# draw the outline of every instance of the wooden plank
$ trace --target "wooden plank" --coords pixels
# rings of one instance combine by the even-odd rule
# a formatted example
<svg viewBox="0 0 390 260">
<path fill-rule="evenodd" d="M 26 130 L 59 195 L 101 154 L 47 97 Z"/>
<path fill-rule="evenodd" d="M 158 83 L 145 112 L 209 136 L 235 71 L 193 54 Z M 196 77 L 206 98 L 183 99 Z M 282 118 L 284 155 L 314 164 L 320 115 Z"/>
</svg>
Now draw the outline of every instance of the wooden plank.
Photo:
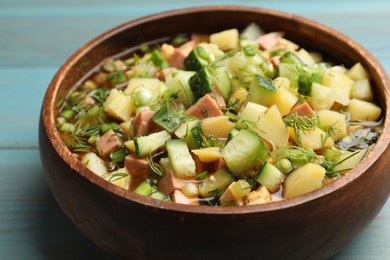
<svg viewBox="0 0 390 260">
<path fill-rule="evenodd" d="M 3 3 L 4 8 L 0 8 L 0 35 L 8 40 L 1 43 L 0 54 L 0 66 L 53 65 L 58 66 L 72 53 L 80 46 L 107 29 L 127 21 L 144 15 L 176 8 L 192 6 L 193 4 L 186 2 L 169 1 L 168 3 L 155 3 L 148 5 L 144 2 L 134 1 L 124 1 L 116 5 L 100 3 L 92 8 L 86 3 L 51 2 L 42 1 L 37 5 L 31 1 L 23 6 L 10 1 Z M 383 59 L 390 59 L 390 51 L 387 47 L 387 37 L 390 33 L 390 28 L 382 25 L 388 24 L 390 15 L 390 2 L 380 1 L 357 4 L 353 2 L 340 1 L 325 5 L 315 1 L 297 1 L 293 2 L 287 1 L 266 1 L 261 3 L 246 3 L 250 5 L 265 7 L 287 11 L 311 18 L 336 28 L 360 42 L 377 56 Z M 228 1 L 227 4 L 239 4 L 239 1 Z M 202 1 L 198 4 L 207 3 L 209 1 Z"/>
<path fill-rule="evenodd" d="M 31 150 L 0 150 L 0 259 L 88 259 L 92 258 L 101 259 L 111 259 L 107 255 L 80 234 L 67 218 L 57 205 L 50 192 L 43 175 L 42 169 L 39 163 L 39 154 L 37 149 Z"/>
<path fill-rule="evenodd" d="M 0 68 L 0 85 L 1 89 L 0 100 L 0 109 L 2 122 L 0 130 L 0 148 L 9 147 L 37 147 L 38 125 L 40 110 L 44 94 L 50 81 L 57 68 L 40 68 L 36 67 L 28 68 Z"/>
</svg>

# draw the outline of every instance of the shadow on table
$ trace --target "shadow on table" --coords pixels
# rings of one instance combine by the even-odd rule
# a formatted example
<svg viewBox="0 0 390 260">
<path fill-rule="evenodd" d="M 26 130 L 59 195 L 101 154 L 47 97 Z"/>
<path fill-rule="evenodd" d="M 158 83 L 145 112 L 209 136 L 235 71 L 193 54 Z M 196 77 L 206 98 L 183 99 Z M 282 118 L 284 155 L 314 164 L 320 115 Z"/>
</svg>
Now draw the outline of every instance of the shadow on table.
<svg viewBox="0 0 390 260">
<path fill-rule="evenodd" d="M 40 223 L 39 229 L 35 229 L 32 234 L 41 258 L 39 259 L 114 259 L 97 246 L 96 246 L 79 232 L 73 225 L 58 205 L 50 191 L 42 172 L 40 184 L 34 185 L 36 190 L 31 194 L 38 197 L 33 200 L 36 208 L 35 223 Z"/>
</svg>

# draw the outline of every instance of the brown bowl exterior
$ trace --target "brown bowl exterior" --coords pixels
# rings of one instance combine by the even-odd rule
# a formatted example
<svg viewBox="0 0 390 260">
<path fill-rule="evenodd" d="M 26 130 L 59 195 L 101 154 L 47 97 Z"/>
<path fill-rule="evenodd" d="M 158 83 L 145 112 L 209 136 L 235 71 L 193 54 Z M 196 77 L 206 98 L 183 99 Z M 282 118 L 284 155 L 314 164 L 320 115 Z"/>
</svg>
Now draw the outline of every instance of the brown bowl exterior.
<svg viewBox="0 0 390 260">
<path fill-rule="evenodd" d="M 39 135 L 41 158 L 46 177 L 53 194 L 62 209 L 80 231 L 99 246 L 119 258 L 140 259 L 209 259 L 255 257 L 259 259 L 325 259 L 338 252 L 377 215 L 389 195 L 390 188 L 389 131 L 389 80 L 383 68 L 364 48 L 345 36 L 321 24 L 286 13 L 259 8 L 230 6 L 209 6 L 171 11 L 134 20 L 111 30 L 94 39 L 71 56 L 59 70 L 49 86 L 42 107 Z M 286 37 L 306 47 L 313 48 L 350 67 L 359 60 L 370 74 L 376 95 L 384 113 L 384 131 L 378 142 L 362 163 L 341 179 L 321 189 L 299 197 L 269 204 L 246 207 L 197 207 L 158 201 L 126 191 L 103 180 L 91 172 L 73 157 L 60 138 L 55 126 L 56 104 L 84 74 L 108 56 L 148 41 L 183 33 L 208 33 L 230 28 L 243 28 L 251 22 L 257 23 L 266 31 L 282 31 L 286 33 Z"/>
</svg>

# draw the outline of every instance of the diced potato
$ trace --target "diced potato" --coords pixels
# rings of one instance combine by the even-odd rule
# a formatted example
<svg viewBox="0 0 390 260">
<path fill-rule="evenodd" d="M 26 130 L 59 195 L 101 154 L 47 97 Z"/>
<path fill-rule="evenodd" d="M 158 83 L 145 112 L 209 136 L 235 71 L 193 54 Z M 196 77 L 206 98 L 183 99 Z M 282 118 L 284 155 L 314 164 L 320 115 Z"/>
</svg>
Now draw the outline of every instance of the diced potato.
<svg viewBox="0 0 390 260">
<path fill-rule="evenodd" d="M 107 176 L 105 179 L 118 186 L 122 188 L 127 190 L 130 188 L 132 179 L 131 176 L 126 168 L 125 167 L 117 170 L 108 175 Z M 127 177 L 126 175 L 127 173 Z"/>
<path fill-rule="evenodd" d="M 322 85 L 332 88 L 334 92 L 335 101 L 343 105 L 348 105 L 350 101 L 350 93 L 352 88 L 353 82 L 349 77 L 342 73 L 338 71 L 330 69 L 328 69 L 324 74 Z"/>
<path fill-rule="evenodd" d="M 216 33 L 210 35 L 210 42 L 216 44 L 222 51 L 226 51 L 238 47 L 239 39 L 239 33 L 237 29 L 231 29 L 227 30 Z"/>
<path fill-rule="evenodd" d="M 196 198 L 189 198 L 183 194 L 180 190 L 175 190 L 173 194 L 173 201 L 176 203 L 188 205 L 199 205 L 199 200 Z"/>
<path fill-rule="evenodd" d="M 368 79 L 364 78 L 365 79 L 362 79 L 354 81 L 353 87 L 350 96 L 352 98 L 356 98 L 362 100 L 368 101 L 372 101 L 373 99 L 373 94 L 370 82 Z"/>
<path fill-rule="evenodd" d="M 130 95 L 127 95 L 120 91 L 115 88 L 111 90 L 110 94 L 106 100 L 104 104 L 104 111 L 108 113 L 111 116 L 119 120 L 125 121 L 129 121 L 132 113 L 135 111 L 135 107 L 132 103 Z"/>
<path fill-rule="evenodd" d="M 347 109 L 350 115 L 350 119 L 353 120 L 374 121 L 378 120 L 381 115 L 381 108 L 373 103 L 357 99 L 352 99 Z"/>
<path fill-rule="evenodd" d="M 247 182 L 243 180 L 239 180 L 235 182 L 229 185 L 229 186 L 221 196 L 220 199 L 221 204 L 226 203 L 231 201 L 234 202 L 243 198 L 250 192 L 250 184 Z"/>
<path fill-rule="evenodd" d="M 332 137 L 335 141 L 347 135 L 346 116 L 343 114 L 334 111 L 328 110 L 319 110 L 321 111 L 317 111 L 317 115 L 319 116 L 320 120 L 328 126 L 333 128 L 333 131 L 331 131 Z"/>
<path fill-rule="evenodd" d="M 268 109 L 266 106 L 260 105 L 252 102 L 248 102 L 244 109 L 240 112 L 239 111 L 238 115 L 240 118 L 237 123 L 237 127 L 240 128 L 246 128 L 253 124 L 257 125 L 261 117 L 263 117 Z"/>
<path fill-rule="evenodd" d="M 132 126 L 132 121 L 127 121 L 125 122 L 124 122 L 119 125 L 121 129 L 122 129 L 126 136 L 129 136 L 129 131 L 131 131 L 131 129 L 130 129 Z"/>
<path fill-rule="evenodd" d="M 208 136 L 212 135 L 218 138 L 226 138 L 228 137 L 228 133 L 235 127 L 235 123 L 234 123 L 230 121 L 228 116 L 217 116 L 215 117 L 211 117 L 203 119 L 202 124 L 202 128 L 205 135 Z"/>
<path fill-rule="evenodd" d="M 136 151 L 134 140 L 128 140 L 130 141 L 126 141 L 124 144 L 126 148 L 130 150 L 130 151 L 135 153 Z"/>
<path fill-rule="evenodd" d="M 236 103 L 241 105 L 239 106 L 241 106 L 246 103 L 248 99 L 249 101 L 249 96 L 248 98 L 249 92 L 243 87 L 239 87 L 233 91 L 230 97 L 229 102 L 230 104 L 234 104 Z"/>
<path fill-rule="evenodd" d="M 277 107 L 275 105 L 268 109 L 268 110 L 265 114 L 258 122 L 256 129 L 251 129 L 256 132 L 263 138 L 269 142 L 279 147 L 287 146 L 289 135 L 287 128 Z"/>
<path fill-rule="evenodd" d="M 315 110 L 330 109 L 334 103 L 336 99 L 335 94 L 333 89 L 314 82 L 312 85 L 311 90 L 311 95 L 308 99 L 308 102 L 313 109 Z"/>
<path fill-rule="evenodd" d="M 334 167 L 334 171 L 338 171 L 342 174 L 343 174 L 347 172 L 351 169 L 355 167 L 363 158 L 366 155 L 370 148 L 366 148 L 357 152 L 344 151 L 339 160 L 340 161 L 344 161 Z"/>
<path fill-rule="evenodd" d="M 266 186 L 260 185 L 260 187 L 255 191 L 250 192 L 246 197 L 245 200 L 246 205 L 255 205 L 271 202 L 271 195 L 267 188 L 265 187 Z"/>
<path fill-rule="evenodd" d="M 320 129 L 320 128 L 317 127 L 312 130 L 308 131 L 299 131 L 301 139 L 301 147 L 306 149 L 311 148 L 314 150 L 319 150 L 323 148 L 329 148 L 333 146 L 334 142 L 332 138 L 330 137 L 326 138 L 326 134 L 325 132 Z M 291 127 L 289 127 L 288 130 L 292 139 L 296 142 L 296 135 L 294 129 Z M 323 141 L 324 137 L 326 139 L 324 143 Z"/>
<path fill-rule="evenodd" d="M 128 95 L 134 95 L 140 90 L 145 89 L 150 93 L 152 94 L 151 101 L 152 102 L 158 98 L 166 89 L 166 85 L 162 82 L 159 80 L 155 78 L 131 78 L 129 81 L 127 88 L 123 92 Z"/>
<path fill-rule="evenodd" d="M 299 59 L 304 63 L 309 66 L 311 66 L 315 64 L 315 62 L 311 55 L 303 48 L 302 48 L 296 53 Z"/>
<path fill-rule="evenodd" d="M 325 175 L 326 170 L 318 164 L 308 163 L 290 173 L 285 179 L 283 186 L 283 198 L 290 198 L 294 197 L 313 191 L 322 187 Z"/>
<path fill-rule="evenodd" d="M 367 71 L 365 69 L 361 64 L 362 63 L 357 63 L 347 72 L 347 76 L 351 78 L 351 79 L 355 81 L 358 80 L 365 79 L 369 79 L 369 75 Z"/>
<path fill-rule="evenodd" d="M 90 153 L 85 154 L 81 161 L 81 163 L 94 173 L 99 176 L 103 176 L 103 175 L 107 174 L 107 170 L 103 160 L 93 152 L 88 152 Z"/>
<path fill-rule="evenodd" d="M 206 163 L 215 161 L 222 158 L 221 148 L 219 147 L 208 147 L 204 148 L 198 149 L 193 149 L 192 152 L 193 153 L 199 157 L 199 160 Z"/>
<path fill-rule="evenodd" d="M 290 80 L 288 78 L 284 77 L 278 77 L 273 80 L 274 81 L 274 85 L 279 89 L 280 88 L 285 88 L 289 90 L 290 90 Z"/>
<path fill-rule="evenodd" d="M 215 57 L 219 57 L 224 55 L 224 52 L 219 49 L 218 45 L 217 45 L 214 43 L 209 43 L 203 42 L 197 45 L 203 47 L 206 52 L 213 55 Z"/>
<path fill-rule="evenodd" d="M 288 89 L 284 88 L 279 88 L 278 91 L 272 100 L 272 103 L 275 104 L 278 108 L 282 116 L 284 116 L 288 114 L 293 106 L 297 103 L 298 99 L 298 97 L 291 93 Z"/>
</svg>

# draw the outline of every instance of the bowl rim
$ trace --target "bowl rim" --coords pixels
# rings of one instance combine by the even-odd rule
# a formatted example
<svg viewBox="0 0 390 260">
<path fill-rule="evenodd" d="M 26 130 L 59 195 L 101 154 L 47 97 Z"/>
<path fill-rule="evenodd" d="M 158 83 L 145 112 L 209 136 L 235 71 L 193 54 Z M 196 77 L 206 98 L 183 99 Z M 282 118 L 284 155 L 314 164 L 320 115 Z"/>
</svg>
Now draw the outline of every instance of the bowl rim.
<svg viewBox="0 0 390 260">
<path fill-rule="evenodd" d="M 56 73 L 49 85 L 43 101 L 41 116 L 47 137 L 57 153 L 73 170 L 102 189 L 126 200 L 146 206 L 165 210 L 198 214 L 243 214 L 265 212 L 282 210 L 314 201 L 337 190 L 347 188 L 355 180 L 364 174 L 386 149 L 390 141 L 389 126 L 390 105 L 389 104 L 390 96 L 389 92 L 390 80 L 385 70 L 376 58 L 361 45 L 345 35 L 328 26 L 304 17 L 282 11 L 258 7 L 230 5 L 209 5 L 171 10 L 148 15 L 128 21 L 104 32 L 82 46 L 68 58 Z M 364 159 L 348 173 L 340 179 L 312 192 L 292 198 L 258 205 L 240 207 L 236 206 L 222 207 L 210 207 L 186 205 L 152 199 L 121 188 L 96 175 L 82 164 L 67 148 L 63 142 L 56 128 L 55 118 L 56 100 L 60 84 L 65 77 L 69 69 L 91 49 L 105 40 L 126 29 L 134 26 L 167 17 L 192 13 L 206 12 L 209 11 L 228 11 L 251 12 L 259 14 L 265 13 L 280 18 L 293 20 L 316 28 L 345 43 L 365 57 L 368 64 L 375 69 L 384 86 L 383 90 L 385 97 L 382 109 L 384 115 L 383 132 L 378 141 Z"/>
</svg>

